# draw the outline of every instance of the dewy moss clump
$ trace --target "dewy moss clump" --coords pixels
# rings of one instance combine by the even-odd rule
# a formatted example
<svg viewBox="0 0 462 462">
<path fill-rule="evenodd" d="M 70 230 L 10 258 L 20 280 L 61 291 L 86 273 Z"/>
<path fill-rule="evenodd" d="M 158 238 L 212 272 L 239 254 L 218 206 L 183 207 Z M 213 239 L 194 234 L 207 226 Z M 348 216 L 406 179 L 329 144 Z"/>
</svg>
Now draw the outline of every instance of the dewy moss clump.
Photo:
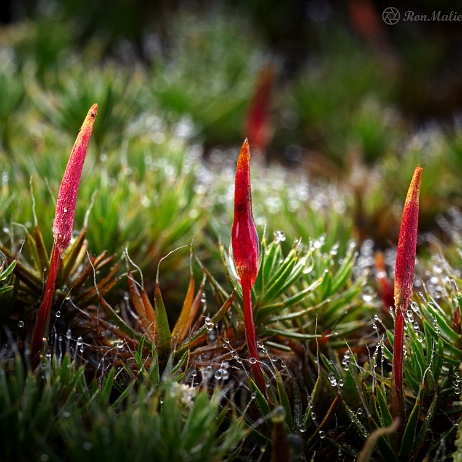
<svg viewBox="0 0 462 462">
<path fill-rule="evenodd" d="M 372 255 L 372 246 L 363 242 L 359 255 L 348 235 L 336 243 L 325 233 L 288 243 L 288 236 L 276 229 L 272 240 L 264 229 L 260 238 L 253 218 L 250 176 L 250 145 L 245 140 L 237 165 L 234 194 L 234 224 L 229 226 L 232 253 L 228 254 L 222 244 L 209 244 L 211 257 L 206 256 L 204 243 L 183 243 L 190 248 L 190 261 L 179 260 L 176 295 L 181 297 L 180 308 L 175 316 L 173 298 L 166 299 L 159 265 L 176 254 L 157 259 L 157 277 L 139 268 L 126 249 L 119 263 L 105 252 L 97 256 L 90 253 L 85 230 L 71 236 L 81 170 L 97 108 L 92 106 L 79 134 L 59 193 L 54 229 L 54 250 L 49 254 L 41 233 L 40 213 L 32 235 L 25 229 L 25 240 L 18 249 L 12 232 L 10 244 L 4 243 L 0 279 L 2 337 L 0 387 L 2 445 L 0 449 L 1 460 L 108 460 L 118 457 L 147 460 L 227 460 L 235 457 L 245 460 L 425 460 L 441 460 L 453 450 L 462 408 L 460 404 L 462 344 L 460 321 L 460 277 L 443 256 L 434 277 L 428 269 L 418 278 L 431 279 L 432 293 L 422 284 L 419 295 L 412 293 L 421 169 L 416 168 L 404 209 L 395 274 L 395 311 L 390 312 L 388 258 Z M 263 170 L 256 161 L 253 178 Z M 293 210 L 292 221 L 303 227 Z M 124 259 L 127 270 L 121 274 L 120 265 Z M 182 291 L 182 277 L 188 281 Z"/>
</svg>

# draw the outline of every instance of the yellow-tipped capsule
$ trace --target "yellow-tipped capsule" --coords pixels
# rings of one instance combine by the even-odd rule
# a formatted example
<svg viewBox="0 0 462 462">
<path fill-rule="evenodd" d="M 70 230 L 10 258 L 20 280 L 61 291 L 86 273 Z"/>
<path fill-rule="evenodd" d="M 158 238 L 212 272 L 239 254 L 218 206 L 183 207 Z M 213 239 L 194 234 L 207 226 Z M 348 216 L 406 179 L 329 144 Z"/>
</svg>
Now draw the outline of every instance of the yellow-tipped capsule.
<svg viewBox="0 0 462 462">
<path fill-rule="evenodd" d="M 77 197 L 80 180 L 88 145 L 92 131 L 98 108 L 98 104 L 94 104 L 88 112 L 77 137 L 66 168 L 61 185 L 58 197 L 55 218 L 53 228 L 54 243 L 58 248 L 61 255 L 65 252 L 71 240 L 74 218 Z"/>
</svg>

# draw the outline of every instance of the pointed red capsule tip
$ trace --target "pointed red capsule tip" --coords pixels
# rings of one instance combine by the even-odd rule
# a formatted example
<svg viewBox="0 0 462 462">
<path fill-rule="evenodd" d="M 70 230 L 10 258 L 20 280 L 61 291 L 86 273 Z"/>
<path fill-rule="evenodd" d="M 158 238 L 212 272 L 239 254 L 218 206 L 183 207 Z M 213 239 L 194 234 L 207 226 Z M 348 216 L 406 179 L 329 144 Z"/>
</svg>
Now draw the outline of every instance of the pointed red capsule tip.
<svg viewBox="0 0 462 462">
<path fill-rule="evenodd" d="M 62 255 L 66 250 L 71 240 L 77 196 L 83 165 L 98 109 L 98 105 L 94 104 L 89 110 L 85 119 L 79 132 L 72 151 L 65 171 L 59 192 L 53 229 L 54 242 Z"/>
<path fill-rule="evenodd" d="M 404 312 L 409 306 L 412 294 L 414 273 L 416 249 L 419 205 L 419 198 L 422 168 L 418 165 L 414 172 L 407 195 L 404 207 L 399 239 L 397 253 L 395 272 L 394 297 L 396 310 L 400 310 Z"/>
<path fill-rule="evenodd" d="M 259 239 L 252 213 L 251 185 L 250 180 L 250 155 L 249 144 L 246 138 L 242 146 L 237 164 L 235 184 L 234 218 L 232 232 L 232 241 L 233 251 L 237 274 L 240 279 L 248 279 L 252 286 L 258 273 Z"/>
</svg>

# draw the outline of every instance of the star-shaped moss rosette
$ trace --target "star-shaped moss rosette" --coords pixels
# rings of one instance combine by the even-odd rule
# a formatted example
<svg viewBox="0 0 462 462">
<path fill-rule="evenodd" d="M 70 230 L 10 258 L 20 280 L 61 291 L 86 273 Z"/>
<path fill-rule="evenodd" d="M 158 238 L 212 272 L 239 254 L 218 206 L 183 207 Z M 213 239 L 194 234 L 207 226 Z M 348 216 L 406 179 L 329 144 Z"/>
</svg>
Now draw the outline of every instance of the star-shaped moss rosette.
<svg viewBox="0 0 462 462">
<path fill-rule="evenodd" d="M 104 298 L 102 293 L 98 293 L 100 302 L 106 313 L 106 318 L 96 314 L 92 315 L 92 323 L 95 331 L 94 340 L 100 345 L 99 349 L 106 355 L 110 355 L 133 364 L 133 351 L 139 352 L 135 357 L 135 368 L 140 369 L 149 366 L 155 357 L 161 367 L 165 367 L 169 361 L 176 359 L 174 366 L 174 372 L 178 371 L 185 363 L 191 351 L 203 344 L 209 332 L 221 321 L 228 311 L 234 299 L 234 291 L 228 296 L 215 313 L 199 312 L 204 296 L 205 274 L 199 288 L 195 294 L 196 287 L 191 264 L 190 271 L 190 279 L 180 314 L 173 328 L 170 328 L 167 314 L 168 310 L 164 302 L 159 282 L 159 275 L 160 263 L 171 254 L 173 250 L 159 261 L 154 292 L 154 304 L 152 304 L 144 287 L 144 279 L 142 275 L 140 284 L 135 278 L 130 268 L 127 269 L 128 283 L 130 298 L 134 311 L 130 317 L 119 315 L 120 310 L 112 307 Z M 133 263 L 126 254 L 127 262 Z M 106 327 L 103 331 L 100 326 Z M 111 336 L 106 335 L 109 331 Z M 137 266 L 137 271 L 141 272 Z"/>
</svg>

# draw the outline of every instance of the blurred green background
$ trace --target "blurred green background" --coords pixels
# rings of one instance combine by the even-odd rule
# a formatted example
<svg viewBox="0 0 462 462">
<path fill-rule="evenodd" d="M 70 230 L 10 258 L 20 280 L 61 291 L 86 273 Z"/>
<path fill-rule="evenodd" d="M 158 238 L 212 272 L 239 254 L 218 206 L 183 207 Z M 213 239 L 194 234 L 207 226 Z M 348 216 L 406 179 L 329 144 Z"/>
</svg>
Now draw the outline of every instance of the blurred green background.
<svg viewBox="0 0 462 462">
<path fill-rule="evenodd" d="M 44 1 L 11 1 L 2 4 L 0 34 L 0 221 L 8 236 L 15 222 L 30 227 L 33 223 L 31 182 L 37 215 L 47 244 L 51 245 L 52 206 L 76 133 L 90 105 L 97 101 L 100 108 L 84 170 L 74 228 L 81 228 L 94 195 L 88 222 L 90 247 L 93 252 L 130 250 L 145 266 L 195 235 L 198 247 L 207 254 L 220 237 L 227 242 L 232 214 L 232 172 L 241 142 L 248 136 L 254 159 L 254 204 L 258 226 L 268 225 L 269 232 L 285 228 L 290 234 L 316 238 L 335 227 L 332 241 L 352 235 L 360 239 L 373 238 L 377 248 L 385 248 L 396 242 L 402 204 L 415 165 L 424 166 L 420 228 L 438 233 L 436 217 L 461 204 L 462 150 L 461 112 L 462 98 L 462 28 L 458 21 L 404 21 L 407 10 L 431 17 L 433 11 L 462 11 L 462 2 L 397 2 L 393 5 L 365 0 L 342 2 L 317 0 L 265 1 L 100 1 Z M 389 5 L 398 8 L 402 18 L 396 25 L 386 25 L 381 14 Z M 330 219 L 339 215 L 341 228 Z"/>
</svg>

